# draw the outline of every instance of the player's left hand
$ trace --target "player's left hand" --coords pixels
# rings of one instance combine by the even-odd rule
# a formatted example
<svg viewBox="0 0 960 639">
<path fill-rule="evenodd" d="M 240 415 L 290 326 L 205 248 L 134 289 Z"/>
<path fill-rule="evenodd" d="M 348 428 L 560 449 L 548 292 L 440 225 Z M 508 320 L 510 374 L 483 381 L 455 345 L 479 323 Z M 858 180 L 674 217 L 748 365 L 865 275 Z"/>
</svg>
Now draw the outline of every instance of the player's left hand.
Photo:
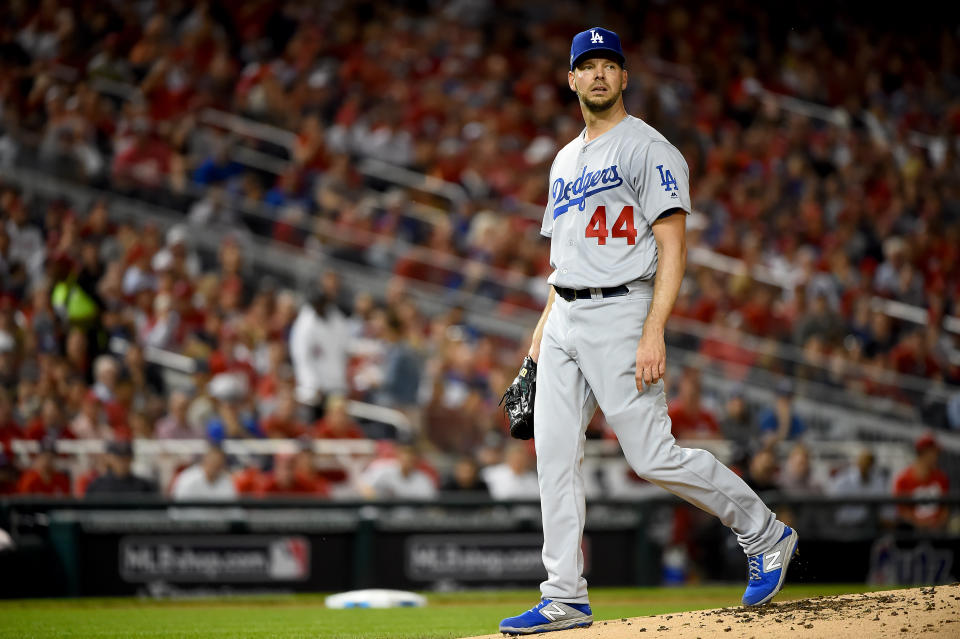
<svg viewBox="0 0 960 639">
<path fill-rule="evenodd" d="M 666 354 L 664 336 L 662 331 L 644 329 L 643 335 L 639 341 L 636 353 L 636 367 L 635 378 L 638 391 L 644 392 L 644 384 L 649 385 L 657 383 L 666 373 Z"/>
</svg>

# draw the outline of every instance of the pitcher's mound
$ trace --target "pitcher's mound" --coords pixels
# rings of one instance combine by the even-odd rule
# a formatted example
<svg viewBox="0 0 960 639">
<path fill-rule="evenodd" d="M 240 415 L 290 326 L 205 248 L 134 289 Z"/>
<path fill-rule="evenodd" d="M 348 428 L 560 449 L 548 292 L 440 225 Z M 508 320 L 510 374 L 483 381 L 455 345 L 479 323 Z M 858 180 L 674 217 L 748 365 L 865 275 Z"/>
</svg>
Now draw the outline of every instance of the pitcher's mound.
<svg viewBox="0 0 960 639">
<path fill-rule="evenodd" d="M 829 639 L 856 639 L 922 637 L 960 637 L 960 584 L 953 585 L 814 598 L 781 603 L 775 602 L 759 608 L 731 608 L 670 614 L 611 621 L 596 621 L 592 627 L 549 633 L 550 639 L 618 639 L 627 638 L 674 639 L 754 638 L 763 639 L 825 637 Z M 503 639 L 506 635 L 494 634 L 470 639 Z"/>
</svg>

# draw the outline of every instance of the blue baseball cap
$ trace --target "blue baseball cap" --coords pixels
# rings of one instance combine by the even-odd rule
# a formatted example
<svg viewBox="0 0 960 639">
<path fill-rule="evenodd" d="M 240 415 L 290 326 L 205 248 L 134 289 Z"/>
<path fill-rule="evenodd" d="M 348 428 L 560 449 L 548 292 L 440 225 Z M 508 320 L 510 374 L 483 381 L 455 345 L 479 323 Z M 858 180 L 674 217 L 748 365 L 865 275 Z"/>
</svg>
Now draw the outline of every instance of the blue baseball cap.
<svg viewBox="0 0 960 639">
<path fill-rule="evenodd" d="M 599 27 L 595 27 L 579 33 L 573 38 L 571 46 L 570 65 L 571 72 L 575 67 L 577 62 L 587 54 L 597 52 L 604 52 L 608 54 L 613 54 L 614 58 L 623 66 L 625 59 L 619 37 L 615 32 Z"/>
</svg>

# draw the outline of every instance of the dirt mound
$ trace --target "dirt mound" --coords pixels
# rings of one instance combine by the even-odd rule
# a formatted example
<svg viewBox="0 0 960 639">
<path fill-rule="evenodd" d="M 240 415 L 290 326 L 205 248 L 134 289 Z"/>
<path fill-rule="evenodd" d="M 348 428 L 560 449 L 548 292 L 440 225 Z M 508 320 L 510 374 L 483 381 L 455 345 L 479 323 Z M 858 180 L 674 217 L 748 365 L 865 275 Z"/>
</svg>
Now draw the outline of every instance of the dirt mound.
<svg viewBox="0 0 960 639">
<path fill-rule="evenodd" d="M 644 637 L 663 639 L 755 638 L 759 639 L 827 637 L 831 639 L 867 639 L 889 637 L 960 637 L 960 583 L 954 585 L 814 598 L 781 603 L 772 603 L 759 608 L 728 608 L 596 622 L 591 628 L 563 631 L 547 635 L 559 639 L 614 639 Z M 495 634 L 470 639 L 502 639 L 505 635 Z"/>
</svg>

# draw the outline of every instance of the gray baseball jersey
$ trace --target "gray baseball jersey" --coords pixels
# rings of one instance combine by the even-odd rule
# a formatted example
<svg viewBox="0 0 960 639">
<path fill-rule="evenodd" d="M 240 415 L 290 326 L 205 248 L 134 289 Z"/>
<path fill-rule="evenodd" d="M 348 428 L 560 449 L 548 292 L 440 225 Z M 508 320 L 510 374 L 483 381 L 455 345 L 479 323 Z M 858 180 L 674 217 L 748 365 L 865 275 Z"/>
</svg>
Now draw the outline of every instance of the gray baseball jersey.
<svg viewBox="0 0 960 639">
<path fill-rule="evenodd" d="M 657 267 L 657 250 L 651 226 L 664 212 L 678 208 L 690 212 L 689 179 L 688 166 L 680 152 L 660 133 L 640 119 L 629 115 L 614 127 L 591 141 L 585 141 L 586 129 L 558 153 L 551 168 L 549 197 L 540 233 L 551 238 L 551 265 L 555 270 L 548 280 L 550 284 L 571 288 L 605 287 L 653 277 Z"/>
</svg>

